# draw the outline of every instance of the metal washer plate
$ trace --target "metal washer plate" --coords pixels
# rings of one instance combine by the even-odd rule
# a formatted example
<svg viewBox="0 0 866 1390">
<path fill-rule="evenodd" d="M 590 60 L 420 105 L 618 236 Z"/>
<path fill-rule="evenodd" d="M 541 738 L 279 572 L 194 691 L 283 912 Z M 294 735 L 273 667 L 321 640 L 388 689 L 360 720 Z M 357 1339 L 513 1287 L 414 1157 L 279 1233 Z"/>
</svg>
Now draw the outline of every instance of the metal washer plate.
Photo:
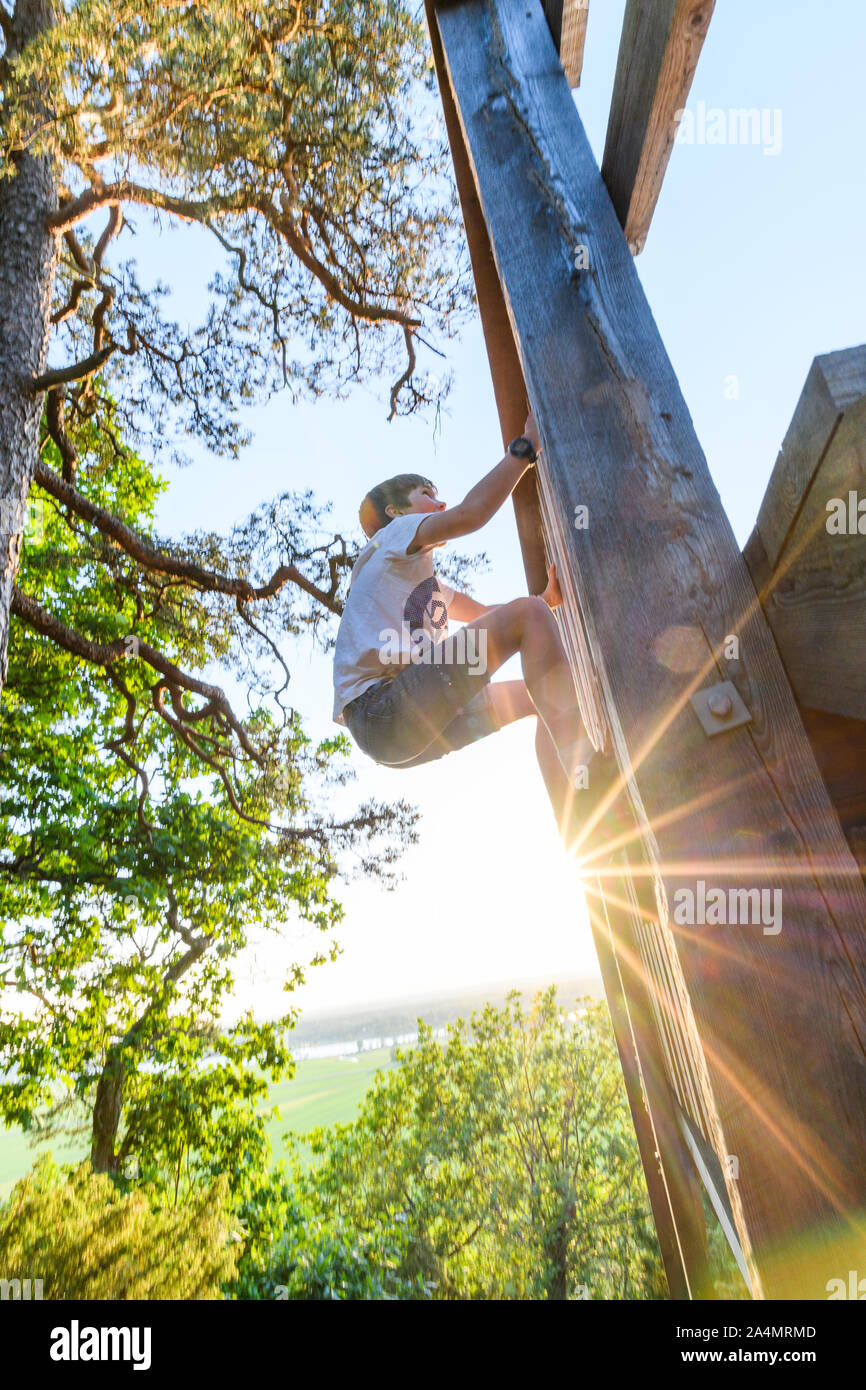
<svg viewBox="0 0 866 1390">
<path fill-rule="evenodd" d="M 741 726 L 751 721 L 751 715 L 732 681 L 727 680 L 697 691 L 689 698 L 706 734 L 711 737 Z M 710 710 L 708 702 L 711 697 L 727 697 L 731 703 L 731 713 L 721 717 Z"/>
</svg>

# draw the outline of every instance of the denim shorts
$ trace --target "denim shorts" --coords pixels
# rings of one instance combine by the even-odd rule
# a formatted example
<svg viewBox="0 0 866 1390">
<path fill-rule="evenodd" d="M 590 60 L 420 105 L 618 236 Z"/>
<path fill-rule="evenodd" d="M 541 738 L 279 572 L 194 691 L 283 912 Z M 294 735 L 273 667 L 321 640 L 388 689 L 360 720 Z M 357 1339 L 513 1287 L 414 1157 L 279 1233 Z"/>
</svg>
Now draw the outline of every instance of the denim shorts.
<svg viewBox="0 0 866 1390">
<path fill-rule="evenodd" d="M 381 765 L 406 768 L 435 760 L 495 732 L 500 728 L 485 693 L 491 675 L 458 661 L 445 661 L 441 664 L 417 663 L 402 668 L 397 676 L 385 678 L 370 687 L 343 709 L 343 717 L 353 739 L 365 754 Z M 441 643 L 446 659 L 452 638 Z"/>
</svg>

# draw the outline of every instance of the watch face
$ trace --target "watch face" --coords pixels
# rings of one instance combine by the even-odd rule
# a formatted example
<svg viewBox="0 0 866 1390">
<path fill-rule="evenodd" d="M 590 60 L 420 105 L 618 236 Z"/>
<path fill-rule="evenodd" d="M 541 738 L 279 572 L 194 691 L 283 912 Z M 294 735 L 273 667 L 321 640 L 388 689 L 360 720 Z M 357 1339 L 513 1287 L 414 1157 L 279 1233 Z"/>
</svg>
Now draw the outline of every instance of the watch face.
<svg viewBox="0 0 866 1390">
<path fill-rule="evenodd" d="M 516 457 L 525 458 L 533 458 L 535 455 L 535 451 L 531 441 L 524 437 L 518 437 L 512 441 L 509 447 L 509 452 Z"/>
</svg>

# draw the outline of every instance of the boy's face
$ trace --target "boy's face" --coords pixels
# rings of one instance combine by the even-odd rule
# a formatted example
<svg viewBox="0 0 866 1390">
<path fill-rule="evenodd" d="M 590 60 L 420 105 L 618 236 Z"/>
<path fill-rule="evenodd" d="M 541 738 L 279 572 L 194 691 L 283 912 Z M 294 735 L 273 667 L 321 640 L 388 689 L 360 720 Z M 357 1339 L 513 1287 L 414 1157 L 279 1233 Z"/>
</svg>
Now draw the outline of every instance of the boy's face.
<svg viewBox="0 0 866 1390">
<path fill-rule="evenodd" d="M 416 513 L 424 514 L 446 510 L 446 503 L 438 499 L 436 487 L 431 484 L 420 484 L 411 490 L 408 496 L 408 505 L 399 509 L 391 505 L 385 508 L 387 514 L 392 517 Z"/>
</svg>

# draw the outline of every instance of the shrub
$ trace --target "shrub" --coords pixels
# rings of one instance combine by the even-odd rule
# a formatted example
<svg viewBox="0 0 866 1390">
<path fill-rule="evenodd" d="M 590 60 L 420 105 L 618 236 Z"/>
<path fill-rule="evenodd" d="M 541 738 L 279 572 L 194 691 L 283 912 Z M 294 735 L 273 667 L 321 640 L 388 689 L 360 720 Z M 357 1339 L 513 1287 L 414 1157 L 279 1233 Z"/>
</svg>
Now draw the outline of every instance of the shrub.
<svg viewBox="0 0 866 1390">
<path fill-rule="evenodd" d="M 185 1205 L 169 1209 L 153 1205 L 154 1192 L 145 1188 L 122 1194 L 105 1174 L 94 1173 L 88 1162 L 67 1175 L 46 1156 L 16 1185 L 0 1212 L 0 1277 L 42 1279 L 44 1298 L 57 1300 L 220 1299 L 220 1285 L 233 1277 L 237 1267 L 240 1240 L 227 1211 L 228 1181 L 223 1175 L 207 1189 L 194 1191 Z"/>
</svg>

